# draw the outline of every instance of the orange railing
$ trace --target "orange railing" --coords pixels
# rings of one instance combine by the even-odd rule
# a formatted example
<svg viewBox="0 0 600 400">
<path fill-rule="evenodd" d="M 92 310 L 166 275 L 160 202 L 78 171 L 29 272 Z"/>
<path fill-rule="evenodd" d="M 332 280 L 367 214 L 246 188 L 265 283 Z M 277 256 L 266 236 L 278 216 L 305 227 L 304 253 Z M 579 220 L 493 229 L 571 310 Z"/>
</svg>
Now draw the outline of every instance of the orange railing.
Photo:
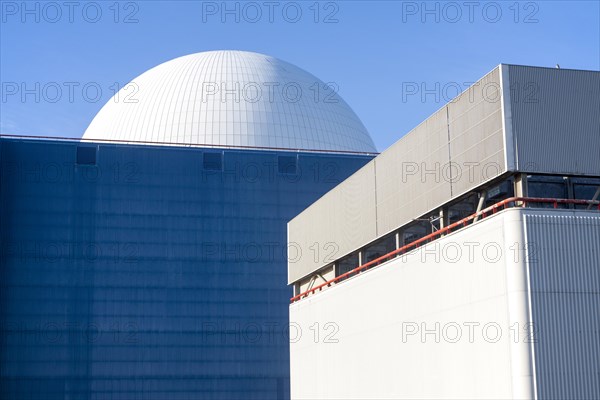
<svg viewBox="0 0 600 400">
<path fill-rule="evenodd" d="M 508 198 L 456 222 L 386 254 L 378 258 L 359 266 L 352 270 L 338 276 L 322 284 L 295 296 L 290 299 L 292 303 L 308 296 L 327 287 L 329 287 L 337 282 L 358 274 L 376 266 L 397 256 L 417 248 L 455 230 L 465 227 L 477 219 L 481 219 L 500 211 L 510 207 L 523 207 L 531 203 L 539 203 L 552 204 L 555 209 L 560 204 L 589 205 L 590 209 L 594 205 L 600 212 L 600 201 L 568 199 L 540 198 L 516 197 Z"/>
</svg>

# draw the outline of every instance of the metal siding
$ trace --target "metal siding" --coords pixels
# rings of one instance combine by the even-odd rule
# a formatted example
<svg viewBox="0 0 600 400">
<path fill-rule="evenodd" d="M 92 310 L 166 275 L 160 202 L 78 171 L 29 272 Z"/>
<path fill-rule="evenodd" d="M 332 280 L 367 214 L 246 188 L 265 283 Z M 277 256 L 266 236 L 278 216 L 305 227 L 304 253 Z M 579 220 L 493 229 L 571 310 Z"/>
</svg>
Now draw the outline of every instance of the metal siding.
<svg viewBox="0 0 600 400">
<path fill-rule="evenodd" d="M 452 185 L 452 198 L 469 191 L 481 184 L 502 174 L 506 171 L 504 146 L 502 104 L 502 94 L 500 82 L 500 67 L 497 67 L 456 99 L 448 104 L 449 116 L 450 156 L 452 164 L 456 167 L 450 171 L 458 171 L 451 177 Z M 438 202 L 440 203 L 450 199 L 446 198 Z"/>
<path fill-rule="evenodd" d="M 470 190 L 504 172 L 505 168 L 499 66 L 451 103 L 443 107 L 377 157 L 375 161 L 335 189 L 333 194 L 326 195 L 293 220 L 289 225 L 290 241 L 299 244 L 304 257 L 297 262 L 289 264 L 289 281 L 294 282 L 323 266 L 327 263 L 304 255 L 312 253 L 308 247 L 316 243 L 335 241 L 339 244 L 339 256 L 354 250 L 442 205 L 454 197 Z M 344 192 L 355 195 L 364 200 L 343 200 L 338 196 Z M 452 177 L 450 161 L 460 168 L 460 175 Z M 371 203 L 372 196 L 369 192 L 374 186 L 376 193 L 376 206 Z M 361 211 L 353 209 L 355 201 L 363 202 L 364 207 Z M 376 214 L 376 226 L 370 219 Z M 359 219 L 355 213 L 363 213 Z"/>
<path fill-rule="evenodd" d="M 516 171 L 515 156 L 514 135 L 512 129 L 512 114 L 510 104 L 511 98 L 509 78 L 509 72 L 508 65 L 502 63 L 499 67 L 499 76 L 502 93 L 502 98 L 501 107 L 503 116 L 502 122 L 504 134 L 505 162 L 505 169 L 508 171 Z"/>
<path fill-rule="evenodd" d="M 446 107 L 445 106 L 375 159 L 375 175 L 377 194 L 377 219 L 378 231 L 363 242 L 353 242 L 353 249 L 410 221 L 414 218 L 433 208 L 450 197 L 451 191 L 450 182 L 442 176 L 443 167 L 449 163 Z"/>
<path fill-rule="evenodd" d="M 367 157 L 299 153 L 300 175 L 292 176 L 277 174 L 277 155 L 286 153 L 233 150 L 225 151 L 223 172 L 202 170 L 202 149 L 146 146 L 99 145 L 97 167 L 75 165 L 76 143 L 0 139 L 0 201 L 0 399 L 69 399 L 73 398 L 150 399 L 216 398 L 267 399 L 289 398 L 289 346 L 282 330 L 287 330 L 290 289 L 286 284 L 286 221 L 367 162 Z"/>
<path fill-rule="evenodd" d="M 517 169 L 524 172 L 554 173 L 580 175 L 600 175 L 600 107 L 600 72 L 543 68 L 509 65 L 509 80 L 511 91 L 511 104 L 512 126 L 516 149 Z"/>
<path fill-rule="evenodd" d="M 526 237 L 531 251 L 527 259 L 530 273 L 533 322 L 535 327 L 535 358 L 538 399 L 600 399 L 600 311 L 600 218 L 598 214 L 572 213 L 566 211 L 540 213 L 525 216 Z"/>
<path fill-rule="evenodd" d="M 320 199 L 317 206 L 311 206 L 302 213 L 302 218 L 295 218 L 289 222 L 288 231 L 288 237 L 291 251 L 299 250 L 299 254 L 291 253 L 289 259 L 288 282 L 294 282 L 326 264 L 352 251 L 357 243 L 364 243 L 376 235 L 375 181 L 374 177 L 375 163 L 372 161 L 359 171 L 325 195 Z"/>
</svg>

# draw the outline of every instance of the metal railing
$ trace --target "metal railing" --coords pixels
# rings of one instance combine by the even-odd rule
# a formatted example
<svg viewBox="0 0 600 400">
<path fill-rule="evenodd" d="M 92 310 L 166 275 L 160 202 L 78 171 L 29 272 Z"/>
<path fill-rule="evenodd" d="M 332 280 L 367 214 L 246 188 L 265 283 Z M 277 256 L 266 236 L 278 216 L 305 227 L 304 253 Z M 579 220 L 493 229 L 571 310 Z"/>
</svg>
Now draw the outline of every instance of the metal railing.
<svg viewBox="0 0 600 400">
<path fill-rule="evenodd" d="M 444 235 L 465 227 L 474 222 L 477 222 L 504 209 L 512 207 L 524 207 L 528 204 L 534 203 L 547 204 L 552 204 L 554 208 L 558 208 L 559 204 L 587 205 L 590 210 L 594 205 L 600 212 L 600 201 L 571 199 L 540 198 L 518 197 L 511 197 L 497 203 L 447 226 L 384 255 L 371 261 L 359 266 L 324 283 L 299 294 L 291 298 L 289 302 L 293 303 L 299 300 L 333 285 L 340 281 L 363 272 L 393 258 L 406 253 L 422 246 Z"/>
</svg>

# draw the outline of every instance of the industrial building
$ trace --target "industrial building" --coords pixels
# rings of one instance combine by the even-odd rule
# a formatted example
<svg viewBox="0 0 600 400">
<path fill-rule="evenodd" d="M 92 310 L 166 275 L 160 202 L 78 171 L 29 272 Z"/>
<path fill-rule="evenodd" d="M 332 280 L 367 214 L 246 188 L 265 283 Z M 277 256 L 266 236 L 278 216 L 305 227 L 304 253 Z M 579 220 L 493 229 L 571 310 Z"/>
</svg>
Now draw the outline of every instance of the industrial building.
<svg viewBox="0 0 600 400">
<path fill-rule="evenodd" d="M 288 283 L 295 288 L 290 307 L 290 326 L 312 327 L 302 335 L 291 336 L 291 397 L 300 399 L 600 399 L 600 137 L 600 72 L 543 68 L 501 64 L 288 223 L 289 241 L 311 256 L 288 261 Z M 314 258 L 312 249 L 322 250 Z"/>
<path fill-rule="evenodd" d="M 293 65 L 262 54 L 233 51 L 215 51 L 185 56 L 162 64 L 137 77 L 102 108 L 81 139 L 0 137 L 0 398 L 5 400 L 126 399 L 289 399 L 288 303 L 293 291 L 286 284 L 287 243 L 286 222 L 373 158 L 376 151 L 368 132 L 347 104 L 319 79 Z"/>
</svg>

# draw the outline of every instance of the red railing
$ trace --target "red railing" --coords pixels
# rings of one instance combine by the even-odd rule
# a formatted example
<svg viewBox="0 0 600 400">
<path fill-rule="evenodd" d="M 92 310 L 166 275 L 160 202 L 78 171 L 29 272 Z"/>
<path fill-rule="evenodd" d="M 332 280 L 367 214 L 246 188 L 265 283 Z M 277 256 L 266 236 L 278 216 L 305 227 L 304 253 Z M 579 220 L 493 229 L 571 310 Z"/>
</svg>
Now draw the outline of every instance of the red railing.
<svg viewBox="0 0 600 400">
<path fill-rule="evenodd" d="M 481 219 L 510 207 L 523 207 L 530 203 L 538 203 L 553 204 L 553 208 L 558 208 L 558 204 L 569 204 L 595 206 L 600 212 L 600 201 L 568 199 L 513 197 L 501 201 L 495 204 L 443 228 L 421 238 L 393 251 L 334 278 L 322 284 L 297 295 L 290 299 L 291 303 L 297 301 L 338 282 L 376 266 L 397 256 L 417 248 L 457 229 L 465 227 L 476 219 Z"/>
</svg>

